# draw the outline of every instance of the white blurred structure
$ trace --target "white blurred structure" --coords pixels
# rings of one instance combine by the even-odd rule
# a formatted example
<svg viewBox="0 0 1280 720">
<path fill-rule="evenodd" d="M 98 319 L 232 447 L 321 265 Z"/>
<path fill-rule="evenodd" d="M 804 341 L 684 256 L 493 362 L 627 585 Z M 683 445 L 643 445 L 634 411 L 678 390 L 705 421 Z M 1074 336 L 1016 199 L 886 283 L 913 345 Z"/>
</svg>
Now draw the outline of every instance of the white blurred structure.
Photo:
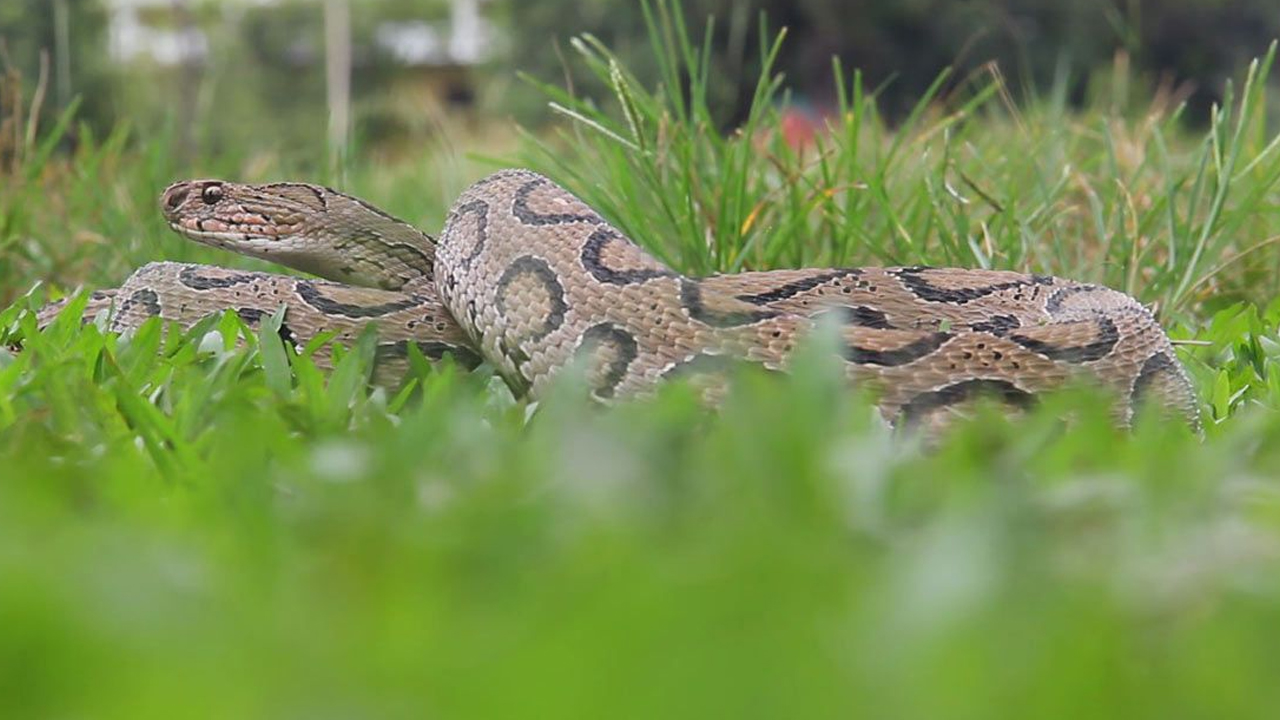
<svg viewBox="0 0 1280 720">
<path fill-rule="evenodd" d="M 191 13 L 200 0 L 103 0 L 109 12 L 108 38 L 110 58 L 119 63 L 146 61 L 168 66 L 203 62 L 209 54 L 209 37 L 193 22 Z M 470 66 L 490 58 L 497 40 L 496 28 L 483 16 L 483 6 L 491 0 L 451 0 L 449 20 L 441 22 L 416 20 L 379 23 L 372 41 L 379 49 L 404 66 Z M 279 0 L 224 0 L 216 4 L 225 22 L 233 23 L 238 10 L 246 6 L 277 5 Z M 145 18 L 165 16 L 166 12 L 175 21 L 161 25 L 149 24 Z M 315 2 L 317 14 L 322 12 L 323 3 Z"/>
<path fill-rule="evenodd" d="M 495 27 L 481 14 L 482 0 L 452 0 L 449 23 L 432 23 L 421 21 L 383 22 L 376 28 L 374 41 L 377 45 L 402 64 L 412 66 L 449 65 L 463 66 L 476 64 L 488 60 L 496 41 Z"/>
<path fill-rule="evenodd" d="M 203 32 L 188 23 L 172 28 L 157 28 L 144 23 L 142 17 L 144 12 L 167 9 L 174 10 L 176 4 L 169 0 L 108 0 L 104 3 L 108 9 L 108 48 L 110 57 L 116 62 L 125 63 L 141 60 L 150 60 L 163 65 L 173 65 L 202 61 L 208 55 L 208 42 Z"/>
</svg>

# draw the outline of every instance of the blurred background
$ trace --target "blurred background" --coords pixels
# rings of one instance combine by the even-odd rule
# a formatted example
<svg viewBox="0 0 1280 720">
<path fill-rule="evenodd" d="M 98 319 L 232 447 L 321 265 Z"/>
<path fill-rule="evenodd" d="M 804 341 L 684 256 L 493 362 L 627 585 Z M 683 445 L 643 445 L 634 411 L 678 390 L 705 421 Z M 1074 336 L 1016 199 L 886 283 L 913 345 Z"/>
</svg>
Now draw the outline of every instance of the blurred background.
<svg viewBox="0 0 1280 720">
<path fill-rule="evenodd" d="M 640 3 L 574 0 L 7 0 L 0 4 L 0 68 L 3 72 L 0 118 L 19 118 L 36 110 L 49 122 L 74 102 L 78 128 L 65 139 L 127 126 L 132 137 L 166 137 L 180 158 L 210 157 L 225 152 L 298 156 L 302 167 L 324 159 L 319 147 L 347 152 L 353 146 L 380 158 L 396 158 L 407 146 L 460 130 L 477 131 L 513 118 L 531 128 L 550 121 L 543 94 L 519 78 L 521 74 L 589 96 L 607 92 L 595 78 L 575 74 L 564 60 L 573 37 L 586 32 L 598 36 L 649 87 L 658 80 Z M 748 107 L 763 55 L 760 28 L 789 30 L 777 61 L 789 92 L 788 130 L 803 136 L 834 106 L 833 57 L 847 69 L 858 68 L 889 116 L 909 110 L 945 67 L 953 67 L 952 84 L 978 73 L 1001 73 L 1016 96 L 1061 93 L 1069 103 L 1085 103 L 1097 71 L 1121 64 L 1156 91 L 1188 104 L 1188 122 L 1203 122 L 1227 83 L 1280 32 L 1280 9 L 1273 0 L 686 0 L 682 10 L 695 38 L 716 17 L 711 53 L 713 105 L 723 128 L 732 128 Z"/>
</svg>

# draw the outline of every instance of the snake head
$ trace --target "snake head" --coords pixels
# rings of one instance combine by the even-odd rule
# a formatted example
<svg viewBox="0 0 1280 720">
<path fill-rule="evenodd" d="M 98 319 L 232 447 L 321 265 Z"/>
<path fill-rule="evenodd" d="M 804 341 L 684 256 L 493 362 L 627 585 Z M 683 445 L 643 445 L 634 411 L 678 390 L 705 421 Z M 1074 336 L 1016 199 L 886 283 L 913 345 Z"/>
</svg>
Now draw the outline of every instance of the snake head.
<svg viewBox="0 0 1280 720">
<path fill-rule="evenodd" d="M 165 189 L 160 198 L 161 210 L 170 228 L 184 237 L 206 245 L 278 263 L 323 276 L 348 281 L 352 279 L 345 268 L 355 266 L 340 256 L 341 218 L 330 211 L 326 188 L 299 183 L 246 184 L 213 179 L 198 179 L 176 182 Z"/>
<path fill-rule="evenodd" d="M 327 205 L 321 189 L 298 183 L 281 183 L 265 185 L 252 185 L 212 179 L 179 181 L 169 186 L 161 195 L 161 209 L 172 230 L 200 242 L 252 254 L 273 243 L 291 243 L 297 236 L 306 234 L 306 228 L 324 215 Z"/>
<path fill-rule="evenodd" d="M 358 199 L 323 186 L 292 182 L 249 184 L 210 179 L 178 181 L 165 189 L 160 198 L 161 211 L 172 231 L 203 244 L 278 263 L 327 278 L 358 285 L 396 289 L 431 274 L 434 250 L 432 239 L 411 226 Z"/>
</svg>

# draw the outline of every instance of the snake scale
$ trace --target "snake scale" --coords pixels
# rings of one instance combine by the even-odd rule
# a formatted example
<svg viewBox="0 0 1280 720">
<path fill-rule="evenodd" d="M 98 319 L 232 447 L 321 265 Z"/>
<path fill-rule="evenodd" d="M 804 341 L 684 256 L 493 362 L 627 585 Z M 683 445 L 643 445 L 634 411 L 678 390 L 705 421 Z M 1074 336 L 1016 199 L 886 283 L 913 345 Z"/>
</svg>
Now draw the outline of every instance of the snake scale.
<svg viewBox="0 0 1280 720">
<path fill-rule="evenodd" d="M 936 423 L 984 396 L 1021 408 L 1076 377 L 1094 380 L 1115 393 L 1118 420 L 1124 424 L 1145 400 L 1198 427 L 1194 390 L 1167 337 L 1151 313 L 1131 296 L 1108 288 L 1050 276 L 991 270 L 917 267 L 810 268 L 687 278 L 656 260 L 569 191 L 530 170 L 503 170 L 475 183 L 456 200 L 438 240 L 355 197 L 304 182 L 252 185 L 213 180 L 179 181 L 164 191 L 160 205 L 170 228 L 191 239 L 322 276 L 324 280 L 171 262 L 152 263 L 137 270 L 120 289 L 95 292 L 85 316 L 110 308 L 112 330 L 131 329 L 155 314 L 188 327 L 209 314 L 232 309 L 251 324 L 285 306 L 282 334 L 298 345 L 325 329 L 350 342 L 371 321 L 379 326 L 377 378 L 390 383 L 403 371 L 410 343 L 431 359 L 448 355 L 469 368 L 487 360 L 517 395 L 539 397 L 569 365 L 581 366 L 594 397 L 604 400 L 642 395 L 672 376 L 694 377 L 715 389 L 728 359 L 741 359 L 784 370 L 798 341 L 826 315 L 834 312 L 845 373 L 852 382 L 873 387 L 882 414 L 893 423 Z"/>
</svg>

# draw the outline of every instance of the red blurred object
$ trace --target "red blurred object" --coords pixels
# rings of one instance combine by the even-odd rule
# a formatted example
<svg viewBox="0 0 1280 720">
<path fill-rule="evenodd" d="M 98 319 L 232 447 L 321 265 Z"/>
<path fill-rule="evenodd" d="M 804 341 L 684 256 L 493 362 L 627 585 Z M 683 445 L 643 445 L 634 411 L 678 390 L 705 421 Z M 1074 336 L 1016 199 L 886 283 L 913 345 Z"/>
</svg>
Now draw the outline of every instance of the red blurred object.
<svg viewBox="0 0 1280 720">
<path fill-rule="evenodd" d="M 779 122 L 779 128 L 786 144 L 798 153 L 813 145 L 818 136 L 827 132 L 829 114 L 807 103 L 796 103 L 788 106 L 782 111 Z"/>
</svg>

